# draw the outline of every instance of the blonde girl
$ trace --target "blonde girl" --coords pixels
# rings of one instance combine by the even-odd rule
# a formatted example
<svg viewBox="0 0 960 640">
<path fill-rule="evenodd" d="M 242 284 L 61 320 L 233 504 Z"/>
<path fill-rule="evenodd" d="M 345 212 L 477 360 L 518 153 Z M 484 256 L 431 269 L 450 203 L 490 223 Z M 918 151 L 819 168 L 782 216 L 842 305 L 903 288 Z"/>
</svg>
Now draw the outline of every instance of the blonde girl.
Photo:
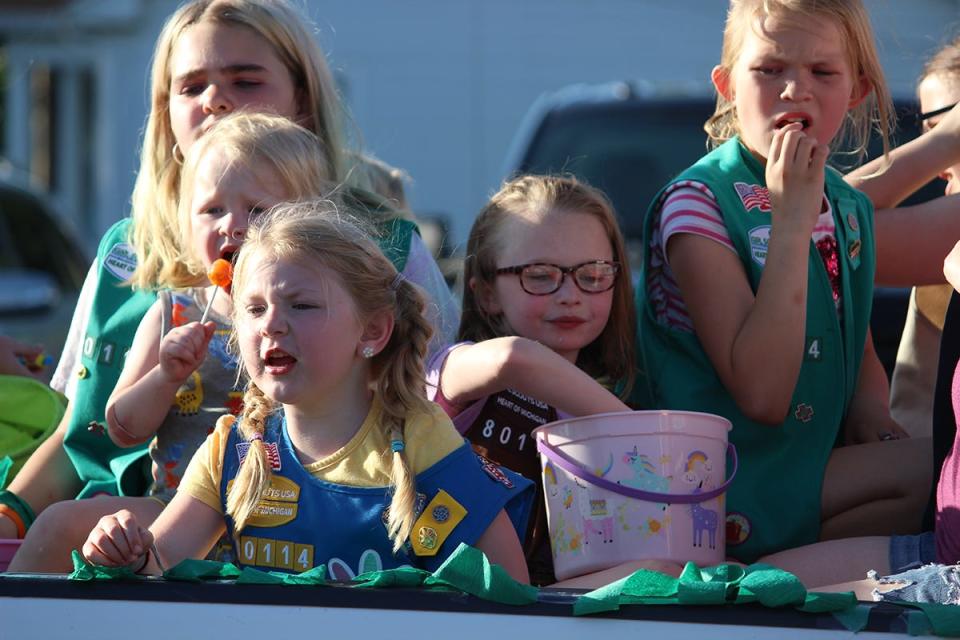
<svg viewBox="0 0 960 640">
<path fill-rule="evenodd" d="M 52 383 L 56 389 L 66 387 L 71 406 L 56 433 L 37 450 L 7 491 L 0 492 L 0 503 L 28 515 L 28 528 L 35 514 L 56 500 L 97 495 L 141 495 L 146 488 L 138 462 L 144 454 L 144 448 L 120 449 L 106 436 L 105 404 L 116 383 L 139 321 L 155 300 L 155 287 L 190 277 L 181 257 L 176 215 L 183 156 L 217 120 L 238 109 L 274 113 L 299 123 L 319 137 L 332 182 L 365 185 L 367 172 L 354 170 L 360 156 L 345 150 L 341 126 L 343 115 L 327 63 L 311 32 L 309 21 L 287 0 L 191 0 L 172 13 L 157 40 L 151 74 L 151 99 L 130 217 L 117 223 L 104 235 L 79 300 L 64 351 Z M 423 285 L 431 300 L 428 310 L 431 323 L 438 328 L 434 349 L 452 340 L 459 312 L 440 272 L 412 224 L 399 219 L 389 226 L 391 255 L 410 279 Z M 0 537 L 16 537 L 17 528 L 10 519 L 0 513 Z M 360 200 L 375 202 L 368 209 L 396 218 L 377 198 L 363 196 Z"/>
<path fill-rule="evenodd" d="M 524 526 L 530 483 L 508 472 L 482 465 L 440 410 L 425 399 L 422 361 L 431 330 L 423 316 L 424 297 L 347 217 L 325 201 L 283 205 L 255 222 L 237 262 L 233 286 L 235 339 L 249 380 L 240 419 L 224 418 L 194 457 L 180 490 L 148 532 L 126 510 L 102 519 L 82 549 L 92 563 L 127 566 L 152 573 L 188 557 L 202 557 L 224 530 L 230 535 L 239 564 L 297 572 L 325 564 L 332 577 L 349 578 L 362 571 L 406 564 L 435 568 L 462 542 L 476 546 L 520 581 L 528 580 L 517 533 L 504 508 L 515 514 L 517 527 Z"/>
<path fill-rule="evenodd" d="M 276 115 L 236 113 L 217 122 L 205 136 L 192 145 L 184 162 L 177 230 L 182 248 L 178 261 L 184 266 L 177 278 L 167 283 L 141 321 L 117 385 L 106 406 L 107 434 L 118 447 L 129 448 L 148 442 L 152 471 L 148 497 L 117 497 L 59 502 L 43 512 L 31 529 L 12 564 L 19 571 L 69 571 L 71 549 L 79 548 L 97 519 L 122 507 L 133 511 L 148 524 L 171 499 L 189 461 L 218 415 L 239 412 L 242 393 L 236 386 L 238 364 L 227 348 L 232 304 L 228 290 L 216 295 L 206 276 L 215 259 L 231 260 L 239 249 L 251 218 L 281 201 L 313 197 L 327 186 L 332 176 L 317 136 L 289 120 Z M 211 297 L 214 301 L 208 323 L 198 323 Z"/>
<path fill-rule="evenodd" d="M 437 355 L 428 367 L 429 393 L 453 419 L 455 425 L 481 454 L 532 479 L 540 479 L 540 466 L 531 430 L 558 417 L 629 409 L 615 393 L 626 396 L 633 377 L 634 321 L 631 285 L 623 239 L 609 201 L 600 192 L 570 177 L 522 176 L 504 185 L 480 212 L 469 235 L 465 268 L 464 310 L 459 334 L 460 342 Z M 537 584 L 553 582 L 543 496 L 539 492 L 532 521 L 524 542 L 532 577 Z"/>
<path fill-rule="evenodd" d="M 906 435 L 888 414 L 886 377 L 871 344 L 869 320 L 874 274 L 873 209 L 869 200 L 825 166 L 831 143 L 850 130 L 855 147 L 863 148 L 871 121 L 887 131 L 891 110 L 866 11 L 860 2 L 847 0 L 732 0 L 728 14 L 721 63 L 711 72 L 719 103 L 706 128 L 716 148 L 660 192 L 647 214 L 644 232 L 645 256 L 637 302 L 643 378 L 637 385 L 639 402 L 652 406 L 723 414 L 734 423 L 731 439 L 740 451 L 740 470 L 727 496 L 727 552 L 744 561 L 826 537 L 916 532 L 929 487 L 928 444 L 920 440 L 878 441 L 883 437 Z M 834 449 L 838 436 L 848 443 L 870 442 Z"/>
</svg>

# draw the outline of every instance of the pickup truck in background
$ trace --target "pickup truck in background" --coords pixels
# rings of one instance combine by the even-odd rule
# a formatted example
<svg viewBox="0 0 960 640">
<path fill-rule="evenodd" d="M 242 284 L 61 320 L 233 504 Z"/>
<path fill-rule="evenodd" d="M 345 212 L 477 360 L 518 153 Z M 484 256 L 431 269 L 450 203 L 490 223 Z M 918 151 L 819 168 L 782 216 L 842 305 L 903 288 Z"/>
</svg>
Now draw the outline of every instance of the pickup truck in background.
<svg viewBox="0 0 960 640">
<path fill-rule="evenodd" d="M 708 92 L 669 94 L 625 82 L 612 82 L 596 85 L 572 85 L 542 96 L 532 105 L 514 138 L 503 172 L 504 176 L 526 173 L 565 173 L 572 174 L 605 192 L 613 203 L 627 242 L 635 277 L 639 272 L 643 218 L 648 205 L 661 187 L 704 154 L 707 149 L 703 124 L 714 111 L 715 98 Z M 889 376 L 892 371 L 907 309 L 910 289 L 878 287 L 875 291 L 871 325 L 877 352 Z M 901 144 L 919 135 L 916 103 L 912 100 L 897 101 L 898 126 L 892 145 Z M 942 184 L 933 181 L 905 202 L 910 205 L 943 194 Z M 871 144 L 870 157 L 881 153 L 879 143 Z M 834 165 L 850 164 L 849 157 L 838 156 Z"/>
</svg>

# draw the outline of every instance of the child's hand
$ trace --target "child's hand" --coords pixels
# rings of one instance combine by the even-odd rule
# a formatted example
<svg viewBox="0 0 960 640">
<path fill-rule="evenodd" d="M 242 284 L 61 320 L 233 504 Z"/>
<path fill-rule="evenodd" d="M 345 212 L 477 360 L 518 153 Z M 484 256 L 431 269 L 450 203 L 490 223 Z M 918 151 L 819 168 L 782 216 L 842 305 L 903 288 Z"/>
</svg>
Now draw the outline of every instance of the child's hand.
<svg viewBox="0 0 960 640">
<path fill-rule="evenodd" d="M 193 322 L 173 329 L 166 334 L 161 341 L 159 353 L 159 362 L 161 370 L 168 381 L 178 384 L 182 383 L 201 365 L 205 358 L 209 342 L 213 335 L 216 326 L 214 322 L 208 322 L 202 325 L 198 322 Z"/>
<path fill-rule="evenodd" d="M 804 134 L 800 123 L 791 123 L 775 132 L 767 159 L 766 170 L 766 179 L 771 201 L 773 226 L 778 232 L 793 230 L 809 240 L 822 207 L 824 188 L 825 165 L 829 150 L 827 145 L 819 144 L 815 139 Z"/>
<path fill-rule="evenodd" d="M 114 514 L 102 517 L 89 535 L 82 547 L 82 553 L 85 559 L 93 564 L 110 567 L 115 567 L 131 565 L 135 567 L 143 562 L 143 557 L 154 541 L 153 533 L 140 526 L 133 514 L 127 510 L 122 510 Z"/>
<path fill-rule="evenodd" d="M 42 354 L 43 350 L 40 346 L 23 344 L 8 336 L 0 336 L 0 375 L 17 375 L 31 377 L 44 381 L 47 372 L 45 368 L 32 369 L 28 364 L 34 361 Z"/>
</svg>

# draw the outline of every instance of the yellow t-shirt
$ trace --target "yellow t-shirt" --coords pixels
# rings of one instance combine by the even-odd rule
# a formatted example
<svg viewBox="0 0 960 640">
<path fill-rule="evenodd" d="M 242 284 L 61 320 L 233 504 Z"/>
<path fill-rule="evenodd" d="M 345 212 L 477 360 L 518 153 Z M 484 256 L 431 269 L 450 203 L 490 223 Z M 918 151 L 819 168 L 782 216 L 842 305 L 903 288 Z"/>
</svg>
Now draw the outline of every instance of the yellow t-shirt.
<svg viewBox="0 0 960 640">
<path fill-rule="evenodd" d="M 359 430 L 346 445 L 326 458 L 303 466 L 306 470 L 318 479 L 330 483 L 360 487 L 384 487 L 389 485 L 392 454 L 389 435 L 380 425 L 381 405 L 375 401 Z M 424 471 L 464 444 L 464 440 L 440 407 L 432 403 L 430 413 L 409 415 L 404 428 L 405 442 L 404 454 L 414 475 Z M 194 497 L 222 514 L 220 491 L 223 460 L 223 449 L 235 420 L 235 416 L 225 415 L 218 420 L 216 428 L 195 453 L 177 490 Z"/>
</svg>

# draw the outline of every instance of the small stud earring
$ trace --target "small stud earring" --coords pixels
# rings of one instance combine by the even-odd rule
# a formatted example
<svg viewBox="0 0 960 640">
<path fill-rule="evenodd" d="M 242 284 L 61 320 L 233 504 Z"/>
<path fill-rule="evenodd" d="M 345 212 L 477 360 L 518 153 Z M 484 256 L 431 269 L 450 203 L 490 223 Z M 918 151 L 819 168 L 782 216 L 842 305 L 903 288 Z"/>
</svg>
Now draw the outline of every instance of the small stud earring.
<svg viewBox="0 0 960 640">
<path fill-rule="evenodd" d="M 374 348 L 369 345 L 363 347 L 361 354 L 366 359 L 371 359 L 374 355 Z"/>
</svg>

